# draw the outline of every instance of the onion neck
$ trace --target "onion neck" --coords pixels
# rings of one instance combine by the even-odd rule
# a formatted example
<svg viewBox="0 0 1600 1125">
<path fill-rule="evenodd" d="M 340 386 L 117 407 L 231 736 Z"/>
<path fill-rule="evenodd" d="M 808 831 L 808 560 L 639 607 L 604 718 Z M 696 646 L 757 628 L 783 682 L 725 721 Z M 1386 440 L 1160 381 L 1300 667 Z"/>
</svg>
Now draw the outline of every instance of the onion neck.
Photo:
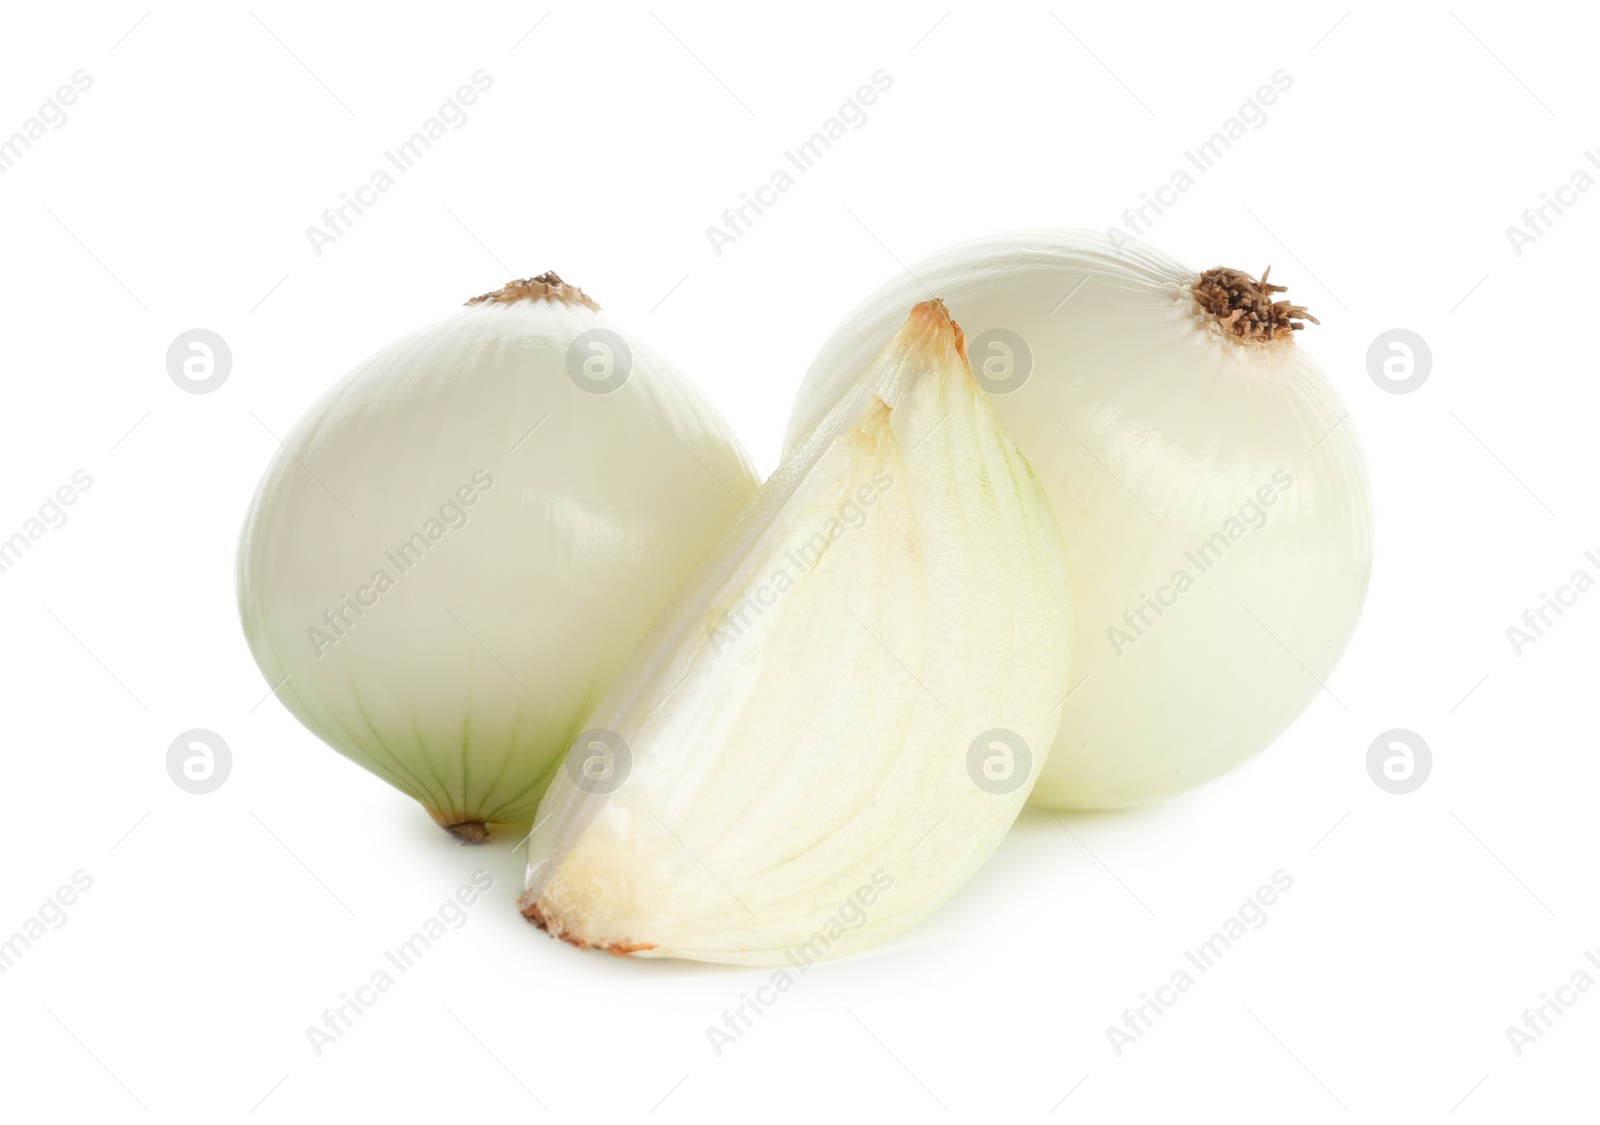
<svg viewBox="0 0 1600 1125">
<path fill-rule="evenodd" d="M 953 348 L 959 355 L 966 355 L 965 336 L 960 326 L 954 321 L 942 299 L 934 298 L 915 305 L 903 329 L 907 334 L 907 342 L 917 346 L 928 348 L 939 354 L 941 349 Z"/>
<path fill-rule="evenodd" d="M 1266 344 L 1291 338 L 1293 332 L 1304 328 L 1302 321 L 1321 323 L 1303 307 L 1284 300 L 1274 300 L 1274 294 L 1285 292 L 1286 286 L 1269 284 L 1270 265 L 1258 281 L 1245 272 L 1224 267 L 1218 267 L 1205 271 L 1191 284 L 1190 289 L 1201 316 L 1211 318 L 1225 335 L 1243 343 Z"/>
<path fill-rule="evenodd" d="M 600 306 L 576 286 L 565 283 L 554 271 L 548 271 L 536 277 L 510 281 L 498 290 L 468 299 L 465 304 L 470 306 L 481 303 L 508 304 L 521 300 L 544 301 L 581 305 L 598 312 Z"/>
</svg>

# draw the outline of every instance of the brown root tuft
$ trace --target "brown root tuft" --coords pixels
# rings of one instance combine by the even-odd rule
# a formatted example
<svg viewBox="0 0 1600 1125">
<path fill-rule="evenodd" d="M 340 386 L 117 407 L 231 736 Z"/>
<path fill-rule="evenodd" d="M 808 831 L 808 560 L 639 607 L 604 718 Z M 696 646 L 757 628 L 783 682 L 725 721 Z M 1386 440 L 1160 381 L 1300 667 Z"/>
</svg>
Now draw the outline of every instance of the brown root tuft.
<svg viewBox="0 0 1600 1125">
<path fill-rule="evenodd" d="M 535 277 L 510 281 L 500 289 L 471 298 L 464 303 L 471 306 L 483 302 L 507 304 L 520 300 L 536 300 L 547 299 L 581 304 L 598 312 L 599 306 L 578 287 L 565 283 L 554 271 L 548 271 Z"/>
<path fill-rule="evenodd" d="M 467 821 L 451 825 L 444 825 L 445 830 L 458 839 L 465 845 L 477 845 L 489 842 L 493 838 L 492 833 L 482 821 Z"/>
<path fill-rule="evenodd" d="M 1192 286 L 1196 304 L 1214 317 L 1225 331 L 1242 340 L 1264 342 L 1287 337 L 1293 332 L 1304 328 L 1302 321 L 1321 323 L 1303 307 L 1284 300 L 1273 300 L 1273 294 L 1285 292 L 1288 287 L 1269 284 L 1270 265 L 1258 281 L 1245 272 L 1223 267 L 1206 270 Z"/>
</svg>

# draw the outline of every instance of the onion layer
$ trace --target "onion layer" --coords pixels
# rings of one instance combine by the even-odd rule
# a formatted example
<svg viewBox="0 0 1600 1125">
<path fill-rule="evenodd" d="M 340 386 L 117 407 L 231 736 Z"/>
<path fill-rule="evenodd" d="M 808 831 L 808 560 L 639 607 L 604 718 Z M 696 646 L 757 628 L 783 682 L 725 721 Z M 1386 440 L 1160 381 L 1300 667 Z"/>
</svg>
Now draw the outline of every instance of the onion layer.
<svg viewBox="0 0 1600 1125">
<path fill-rule="evenodd" d="M 922 305 L 812 436 L 763 487 L 736 536 L 711 559 L 590 720 L 546 796 L 531 838 L 524 914 L 558 938 L 620 954 L 797 966 L 844 953 L 905 930 L 952 895 L 992 852 L 1020 810 L 1056 731 L 1058 695 L 1071 651 L 1065 550 L 1039 483 L 997 424 L 961 353 L 960 332 L 936 300 Z"/>
</svg>

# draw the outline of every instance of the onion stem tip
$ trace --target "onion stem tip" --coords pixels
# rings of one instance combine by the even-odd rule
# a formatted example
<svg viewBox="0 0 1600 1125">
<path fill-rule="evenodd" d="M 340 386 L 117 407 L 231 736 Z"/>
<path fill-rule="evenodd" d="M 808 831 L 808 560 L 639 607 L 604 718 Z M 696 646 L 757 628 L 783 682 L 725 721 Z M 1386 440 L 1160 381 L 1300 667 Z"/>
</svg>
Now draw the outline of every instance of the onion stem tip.
<svg viewBox="0 0 1600 1125">
<path fill-rule="evenodd" d="M 1304 328 L 1302 321 L 1321 323 L 1304 308 L 1285 300 L 1274 300 L 1272 295 L 1286 291 L 1287 286 L 1269 284 L 1270 265 L 1257 281 L 1245 272 L 1218 266 L 1202 273 L 1192 287 L 1195 299 L 1201 308 L 1215 317 L 1226 331 L 1243 340 L 1268 342 Z"/>
</svg>

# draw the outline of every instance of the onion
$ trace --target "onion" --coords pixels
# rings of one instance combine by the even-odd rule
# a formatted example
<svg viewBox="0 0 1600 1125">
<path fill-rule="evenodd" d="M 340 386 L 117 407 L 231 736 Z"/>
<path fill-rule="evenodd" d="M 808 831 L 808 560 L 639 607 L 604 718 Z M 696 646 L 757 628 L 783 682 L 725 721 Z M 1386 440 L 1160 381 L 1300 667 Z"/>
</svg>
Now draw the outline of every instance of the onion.
<svg viewBox="0 0 1600 1125">
<path fill-rule="evenodd" d="M 800 967 L 900 933 L 949 898 L 992 852 L 1019 813 L 1056 731 L 1058 691 L 1067 674 L 1071 634 L 1065 551 L 1045 496 L 973 379 L 961 350 L 961 334 L 939 301 L 923 303 L 817 429 L 762 488 L 747 519 L 707 563 L 592 716 L 546 796 L 530 839 L 524 912 L 530 920 L 571 944 L 623 954 Z"/>
<path fill-rule="evenodd" d="M 905 305 L 928 292 L 941 296 L 966 329 L 974 370 L 993 395 L 996 414 L 1043 481 L 1069 546 L 1075 613 L 1074 669 L 1056 745 L 1030 800 L 1054 808 L 1132 806 L 1203 783 L 1258 753 L 1298 715 L 1327 679 L 1353 632 L 1367 589 L 1372 557 L 1371 505 L 1366 471 L 1355 433 L 1335 392 L 1294 337 L 1306 310 L 1274 298 L 1281 288 L 1232 270 L 1193 271 L 1142 245 L 1117 249 L 1098 233 L 1026 231 L 985 238 L 943 251 L 878 290 L 844 320 L 813 362 L 793 408 L 787 443 L 794 448 L 889 337 Z"/>
<path fill-rule="evenodd" d="M 757 480 L 739 443 L 711 405 L 662 358 L 606 321 L 583 292 L 549 274 L 508 285 L 377 353 L 328 391 L 295 427 L 260 484 L 240 538 L 237 593 L 246 636 L 264 676 L 296 718 L 331 746 L 422 803 L 439 824 L 467 842 L 487 839 L 490 823 L 528 823 L 561 754 L 670 597 L 756 490 Z"/>
</svg>

